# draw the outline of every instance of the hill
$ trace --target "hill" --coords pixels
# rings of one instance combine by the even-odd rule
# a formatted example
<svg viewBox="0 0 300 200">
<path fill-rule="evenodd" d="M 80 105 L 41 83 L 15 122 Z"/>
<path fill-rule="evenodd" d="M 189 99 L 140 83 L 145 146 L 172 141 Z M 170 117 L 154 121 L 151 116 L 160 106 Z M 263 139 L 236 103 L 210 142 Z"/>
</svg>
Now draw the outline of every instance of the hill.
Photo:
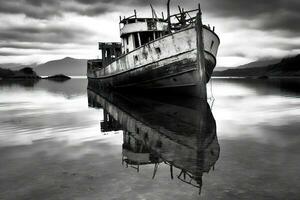
<svg viewBox="0 0 300 200">
<path fill-rule="evenodd" d="M 32 68 L 28 67 L 26 67 L 19 70 L 15 70 L 7 69 L 0 68 L 0 78 L 3 79 L 40 79 L 40 77 L 34 72 Z"/>
<path fill-rule="evenodd" d="M 87 60 L 83 59 L 76 59 L 68 57 L 65 58 L 60 60 L 58 60 L 50 61 L 44 64 L 39 65 L 35 67 L 35 71 L 41 76 L 50 76 L 58 74 L 63 74 L 69 76 L 85 76 L 86 74 L 86 66 Z"/>
<path fill-rule="evenodd" d="M 280 61 L 276 62 L 278 63 L 269 64 L 269 63 L 270 62 L 264 63 L 268 65 L 261 66 L 257 66 L 257 64 L 262 64 L 265 62 L 263 61 L 259 61 L 254 63 L 250 63 L 246 65 L 240 66 L 235 68 L 222 71 L 216 71 L 214 72 L 214 76 L 221 76 L 242 77 L 270 77 L 274 76 L 279 77 L 287 76 L 289 77 L 293 77 L 295 76 L 300 77 L 300 55 L 296 55 L 298 56 L 287 58 L 285 58 Z"/>
<path fill-rule="evenodd" d="M 229 67 L 222 67 L 218 66 L 216 67 L 215 67 L 214 71 L 224 71 L 229 69 L 233 69 Z"/>
<path fill-rule="evenodd" d="M 247 64 L 238 66 L 238 68 L 251 68 L 262 67 L 271 65 L 279 63 L 282 60 L 280 59 L 270 59 L 268 60 L 259 60 L 252 62 L 251 62 Z"/>
</svg>

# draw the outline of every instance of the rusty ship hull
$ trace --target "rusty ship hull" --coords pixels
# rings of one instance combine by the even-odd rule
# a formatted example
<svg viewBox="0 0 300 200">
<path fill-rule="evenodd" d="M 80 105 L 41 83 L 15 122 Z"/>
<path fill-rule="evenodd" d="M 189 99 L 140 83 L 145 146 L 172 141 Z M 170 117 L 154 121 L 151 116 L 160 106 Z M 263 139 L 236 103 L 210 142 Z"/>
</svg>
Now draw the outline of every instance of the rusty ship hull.
<svg viewBox="0 0 300 200">
<path fill-rule="evenodd" d="M 182 91 L 192 96 L 202 96 L 206 91 L 205 87 L 210 78 L 216 63 L 216 57 L 220 41 L 216 33 L 208 27 L 202 24 L 201 17 L 199 20 L 183 29 L 169 33 L 138 47 L 107 62 L 104 59 L 101 67 L 93 67 L 93 60 L 88 65 L 87 75 L 90 82 L 93 87 L 118 89 L 125 88 L 160 89 L 169 90 Z M 122 31 L 126 34 L 131 31 L 130 27 Z M 125 44 L 124 49 L 128 49 Z"/>
</svg>

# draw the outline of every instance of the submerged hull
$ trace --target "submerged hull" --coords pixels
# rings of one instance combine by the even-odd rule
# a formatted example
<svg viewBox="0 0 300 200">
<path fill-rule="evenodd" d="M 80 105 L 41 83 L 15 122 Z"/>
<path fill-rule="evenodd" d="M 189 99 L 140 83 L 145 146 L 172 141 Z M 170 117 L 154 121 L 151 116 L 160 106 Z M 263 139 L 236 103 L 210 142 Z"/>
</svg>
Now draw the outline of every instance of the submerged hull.
<svg viewBox="0 0 300 200">
<path fill-rule="evenodd" d="M 216 64 L 216 56 L 218 48 L 220 42 L 218 36 L 208 28 L 202 26 L 201 36 L 203 41 L 202 47 L 199 48 L 197 27 L 193 26 L 167 35 L 151 42 L 145 45 L 117 58 L 111 63 L 104 67 L 89 69 L 87 73 L 90 83 L 96 87 L 105 88 L 132 88 L 155 89 L 176 89 L 186 92 L 193 96 L 198 96 L 197 91 L 204 87 L 209 80 Z M 199 76 L 199 71 L 204 74 Z M 200 62 L 201 59 L 205 61 Z"/>
</svg>

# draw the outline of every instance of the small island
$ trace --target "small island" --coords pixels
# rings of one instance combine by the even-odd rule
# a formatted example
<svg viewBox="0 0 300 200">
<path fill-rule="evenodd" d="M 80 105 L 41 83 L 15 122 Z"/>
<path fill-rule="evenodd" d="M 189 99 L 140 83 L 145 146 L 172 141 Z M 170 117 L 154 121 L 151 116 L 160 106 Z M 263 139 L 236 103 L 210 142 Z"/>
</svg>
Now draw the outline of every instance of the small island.
<svg viewBox="0 0 300 200">
<path fill-rule="evenodd" d="M 46 79 L 54 81 L 63 82 L 68 80 L 72 78 L 63 74 L 57 74 L 59 75 L 49 76 L 43 79 Z"/>
<path fill-rule="evenodd" d="M 33 69 L 29 67 L 26 67 L 19 70 L 15 70 L 7 69 L 0 68 L 0 78 L 4 80 L 4 79 L 13 80 L 29 80 L 27 79 L 33 80 L 37 80 L 41 79 L 41 77 L 37 75 L 37 74 Z"/>
<path fill-rule="evenodd" d="M 32 80 L 37 81 L 41 79 L 45 79 L 54 81 L 63 82 L 68 80 L 72 78 L 63 74 L 53 75 L 54 76 L 49 76 L 45 78 L 40 77 L 33 69 L 29 67 L 26 67 L 19 70 L 15 70 L 0 68 L 0 80 Z"/>
</svg>

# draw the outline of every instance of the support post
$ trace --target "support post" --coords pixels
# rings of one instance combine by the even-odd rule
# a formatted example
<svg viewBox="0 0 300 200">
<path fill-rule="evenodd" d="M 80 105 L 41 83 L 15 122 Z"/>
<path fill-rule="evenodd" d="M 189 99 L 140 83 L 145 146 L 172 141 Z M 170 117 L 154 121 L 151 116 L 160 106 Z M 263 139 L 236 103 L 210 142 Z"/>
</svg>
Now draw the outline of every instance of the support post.
<svg viewBox="0 0 300 200">
<path fill-rule="evenodd" d="M 196 95 L 203 99 L 207 100 L 206 81 L 205 59 L 204 54 L 204 48 L 203 33 L 202 14 L 201 8 L 199 3 L 199 10 L 196 19 L 196 25 L 195 25 L 197 37 L 197 76 L 198 82 L 197 87 L 197 91 L 199 94 L 200 95 Z"/>
<path fill-rule="evenodd" d="M 102 47 L 101 52 L 102 50 L 102 58 L 103 66 L 106 66 L 106 49 Z"/>
<path fill-rule="evenodd" d="M 137 36 L 138 34 L 138 39 L 139 45 L 137 46 L 142 46 L 140 34 L 138 31 Z"/>
</svg>

